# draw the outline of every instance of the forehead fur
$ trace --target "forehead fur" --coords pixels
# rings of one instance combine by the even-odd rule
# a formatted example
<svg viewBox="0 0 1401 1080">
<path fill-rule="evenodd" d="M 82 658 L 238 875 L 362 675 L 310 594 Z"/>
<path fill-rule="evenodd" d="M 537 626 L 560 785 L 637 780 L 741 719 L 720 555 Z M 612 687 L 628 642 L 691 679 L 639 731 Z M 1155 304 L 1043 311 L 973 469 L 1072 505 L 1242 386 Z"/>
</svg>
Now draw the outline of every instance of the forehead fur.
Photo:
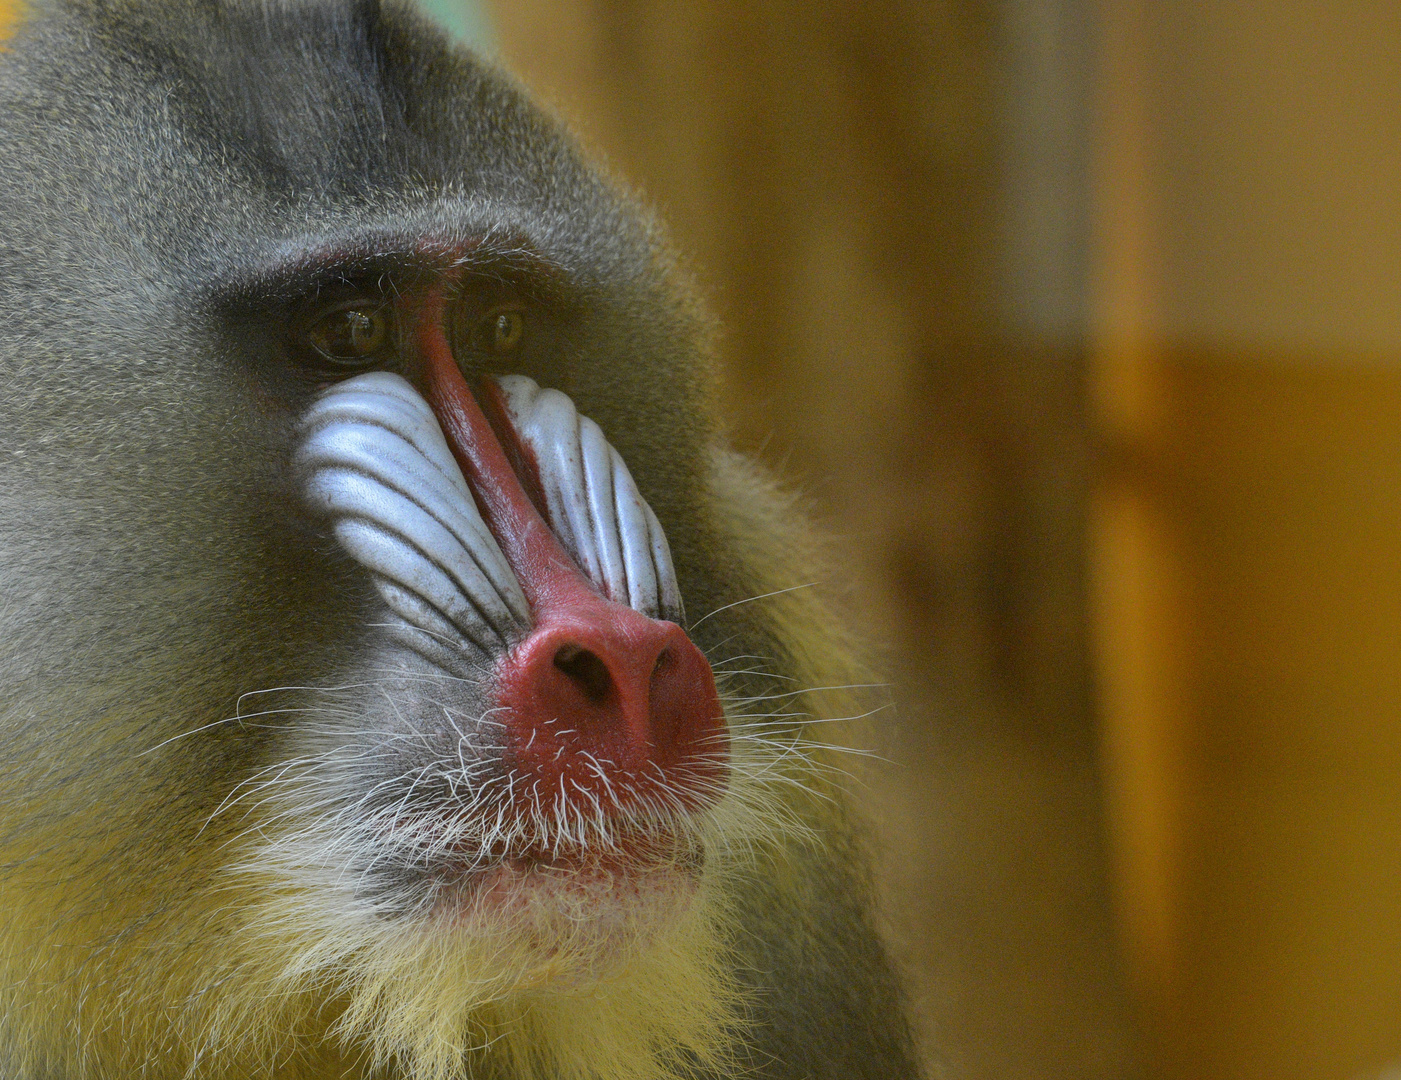
<svg viewBox="0 0 1401 1080">
<path fill-rule="evenodd" d="M 410 175 L 425 179 L 460 179 L 464 169 L 497 172 L 507 167 L 532 179 L 579 172 L 561 136 L 527 104 L 516 85 L 464 48 L 451 44 L 440 28 L 407 2 L 382 4 L 375 0 L 210 0 L 58 0 L 34 12 L 37 22 L 57 22 L 65 33 L 87 33 L 85 53 L 109 77 L 128 67 L 140 83 L 165 87 L 171 107 L 196 114 L 198 128 L 217 139 L 222 154 L 250 158 L 265 181 L 275 185 L 368 190 Z"/>
<path fill-rule="evenodd" d="M 504 230 L 580 280 L 659 283 L 666 259 L 653 220 L 587 164 L 574 143 L 509 77 L 448 37 L 406 0 L 35 0 L 0 63 L 0 295 L 19 282 L 44 278 L 47 295 L 92 285 L 95 259 L 109 262 L 101 281 L 185 295 L 192 284 L 239 272 L 242 264 L 288 244 L 342 236 L 343 228 L 385 219 L 448 240 Z"/>
</svg>

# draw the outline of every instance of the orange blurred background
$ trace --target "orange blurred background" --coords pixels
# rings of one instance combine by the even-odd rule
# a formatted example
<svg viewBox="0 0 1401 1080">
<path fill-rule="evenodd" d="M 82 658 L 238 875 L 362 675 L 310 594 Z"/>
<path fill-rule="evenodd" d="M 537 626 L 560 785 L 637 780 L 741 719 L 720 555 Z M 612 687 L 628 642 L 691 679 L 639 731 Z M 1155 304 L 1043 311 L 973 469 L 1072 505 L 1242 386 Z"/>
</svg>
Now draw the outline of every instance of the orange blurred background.
<svg viewBox="0 0 1401 1080">
<path fill-rule="evenodd" d="M 1401 61 L 1401 4 L 1368 0 L 491 0 L 457 28 L 482 37 L 665 215 L 723 323 L 727 413 L 737 441 L 787 473 L 843 547 L 853 620 L 886 647 L 897 706 L 870 735 L 894 765 L 867 777 L 889 935 L 905 968 L 931 1074 L 937 1077 L 1360 1080 L 1401 1059 Z"/>
<path fill-rule="evenodd" d="M 1375 1076 L 1401 1053 L 1401 365 L 1401 6 L 1384 2 L 1113 1 L 1097 9 L 1092 341 L 1096 363 L 1092 390 L 1104 450 L 1094 505 L 1095 622 L 1120 922 L 1163 1076 L 1310 1078 Z"/>
</svg>

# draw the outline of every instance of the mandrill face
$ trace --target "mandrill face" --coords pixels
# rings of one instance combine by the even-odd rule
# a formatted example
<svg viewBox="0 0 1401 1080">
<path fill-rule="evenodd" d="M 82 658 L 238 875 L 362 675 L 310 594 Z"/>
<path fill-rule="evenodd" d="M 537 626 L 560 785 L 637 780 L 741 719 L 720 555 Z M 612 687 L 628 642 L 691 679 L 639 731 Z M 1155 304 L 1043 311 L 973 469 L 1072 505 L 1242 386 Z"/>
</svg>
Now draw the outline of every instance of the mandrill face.
<svg viewBox="0 0 1401 1080">
<path fill-rule="evenodd" d="M 807 835 L 794 802 L 807 797 L 813 776 L 795 755 L 796 728 L 778 705 L 725 717 L 776 692 L 755 670 L 786 656 L 777 633 L 740 604 L 777 588 L 737 501 L 768 491 L 717 448 L 708 402 L 705 323 L 678 282 L 652 222 L 583 163 L 569 142 L 502 77 L 451 49 L 411 12 L 370 3 L 113 4 L 63 1 L 36 10 L 0 57 L 0 1070 L 11 1076 L 657 1076 L 722 1065 L 746 1009 L 738 987 L 736 886 L 755 854 Z M 749 522 L 779 522 L 785 510 L 748 511 Z"/>
<path fill-rule="evenodd" d="M 532 329 L 531 307 L 496 295 L 488 309 L 464 312 L 458 286 L 468 269 L 450 262 L 421 276 L 425 284 L 316 304 L 301 325 L 306 363 L 345 376 L 321 388 L 301 417 L 292 462 L 307 510 L 378 595 L 347 671 L 353 701 L 372 683 L 384 699 L 335 732 L 331 750 L 317 754 L 329 732 L 317 730 L 306 752 L 347 777 L 354 803 L 316 812 L 308 823 L 356 846 L 355 899 L 396 917 L 431 914 L 453 920 L 550 909 L 597 891 L 596 911 L 569 910 L 570 925 L 606 924 L 656 902 L 652 892 L 689 892 L 705 859 L 698 820 L 726 791 L 728 738 L 710 664 L 684 631 L 680 589 L 665 532 L 617 451 L 566 395 L 520 375 L 488 376 L 469 386 L 458 358 L 478 344 L 506 361 Z M 257 799 L 261 775 L 247 785 Z"/>
<path fill-rule="evenodd" d="M 731 742 L 710 662 L 684 629 L 682 590 L 665 530 L 618 450 L 568 396 L 510 368 L 569 313 L 551 311 L 533 274 L 543 246 L 518 236 L 506 254 L 428 233 L 386 259 L 383 237 L 368 261 L 335 253 L 267 270 L 219 301 L 222 319 L 246 343 L 264 318 L 278 329 L 268 347 L 299 391 L 274 391 L 251 363 L 253 401 L 295 403 L 280 414 L 284 514 L 276 523 L 288 571 L 321 579 L 334 630 L 321 629 L 313 680 L 244 692 L 230 716 L 154 745 L 151 754 L 182 753 L 220 727 L 257 732 L 258 754 L 199 826 L 221 838 L 220 886 L 243 894 L 257 917 L 237 932 L 280 958 L 284 993 L 302 993 L 309 950 L 312 976 L 349 1000 L 337 1030 L 369 1038 L 380 1054 L 415 1057 L 413 1043 L 448 1022 L 460 1029 L 492 1029 L 622 996 L 633 1010 L 647 997 L 683 995 L 709 1013 L 729 1008 L 719 975 L 723 869 L 707 868 L 708 855 L 757 838 L 741 784 L 732 792 Z M 551 267 L 555 294 L 568 271 Z"/>
</svg>

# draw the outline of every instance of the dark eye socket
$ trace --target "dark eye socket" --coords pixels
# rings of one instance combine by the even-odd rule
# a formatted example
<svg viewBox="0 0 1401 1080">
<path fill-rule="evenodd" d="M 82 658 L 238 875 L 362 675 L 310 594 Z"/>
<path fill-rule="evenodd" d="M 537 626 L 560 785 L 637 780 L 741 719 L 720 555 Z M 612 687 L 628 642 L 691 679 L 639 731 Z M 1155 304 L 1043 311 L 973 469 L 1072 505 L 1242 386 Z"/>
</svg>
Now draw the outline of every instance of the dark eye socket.
<svg viewBox="0 0 1401 1080">
<path fill-rule="evenodd" d="M 306 340 L 319 358 L 341 367 L 366 366 L 383 358 L 392 341 L 392 312 L 389 305 L 378 299 L 359 299 L 342 303 L 318 315 L 311 323 L 306 333 Z"/>
</svg>

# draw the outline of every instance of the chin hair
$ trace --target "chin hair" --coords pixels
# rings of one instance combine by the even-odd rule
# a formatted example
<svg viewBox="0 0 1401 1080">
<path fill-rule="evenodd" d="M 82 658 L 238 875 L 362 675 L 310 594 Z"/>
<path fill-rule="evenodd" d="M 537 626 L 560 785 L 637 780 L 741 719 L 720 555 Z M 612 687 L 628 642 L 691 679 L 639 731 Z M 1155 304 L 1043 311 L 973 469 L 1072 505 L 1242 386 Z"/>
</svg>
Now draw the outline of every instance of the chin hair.
<svg viewBox="0 0 1401 1080">
<path fill-rule="evenodd" d="M 602 888 L 565 888 L 529 910 L 498 918 L 477 908 L 404 919 L 348 917 L 319 890 L 313 897 L 263 888 L 244 947 L 249 973 L 260 971 L 235 992 L 233 985 L 200 1026 L 217 1039 L 217 1031 L 286 1030 L 337 1046 L 369 1073 L 391 1066 L 407 1080 L 436 1080 L 481 1075 L 489 1049 L 494 1071 L 509 1061 L 508 1075 L 545 1080 L 637 1080 L 688 1075 L 694 1064 L 721 1068 L 745 1009 L 728 971 L 730 923 L 722 875 L 706 874 L 690 895 L 640 897 L 637 906 L 601 921 L 589 906 L 616 903 Z"/>
<path fill-rule="evenodd" d="M 6 1033 L 3 1075 L 138 1075 L 153 1080 L 395 1076 L 410 1080 L 503 1076 L 534 1080 L 673 1080 L 704 1072 L 733 1072 L 751 1004 L 735 979 L 738 883 L 786 845 L 817 843 L 802 815 L 817 764 L 806 749 L 739 715 L 731 720 L 735 740 L 729 789 L 717 803 L 693 816 L 687 835 L 705 851 L 703 865 L 666 865 L 621 877 L 564 874 L 520 903 L 451 902 L 388 909 L 355 883 L 353 847 L 265 804 L 262 828 L 217 816 L 191 849 L 120 848 L 121 822 L 70 817 L 24 829 L 28 856 L 11 863 L 0 894 L 0 1019 Z M 133 800 L 122 815 L 153 820 L 163 812 L 159 792 Z M 278 793 L 294 806 L 301 794 L 294 784 Z M 142 866 L 141 884 L 128 890 L 132 865 Z"/>
<path fill-rule="evenodd" d="M 335 891 L 242 875 L 233 885 L 207 878 L 195 897 L 173 884 L 179 908 L 122 912 L 119 900 L 102 915 L 57 920 L 42 888 L 26 889 L 12 878 L 4 893 L 6 932 L 0 936 L 0 1004 L 6 1036 L 2 1075 L 132 1075 L 159 1079 L 394 1075 L 412 1080 L 509 1075 L 527 1080 L 652 1080 L 690 1076 L 696 1067 L 721 1069 L 743 1023 L 745 1003 L 731 976 L 733 926 L 726 870 L 708 867 L 692 889 L 618 899 L 604 885 L 572 885 L 503 918 L 477 907 L 394 919 L 344 907 Z M 110 934 L 112 916 L 124 917 L 124 931 Z M 598 905 L 616 907 L 599 920 Z"/>
<path fill-rule="evenodd" d="M 715 805 L 692 816 L 684 832 L 704 855 L 703 868 L 667 861 L 624 876 L 541 872 L 528 888 L 508 882 L 505 897 L 441 898 L 431 905 L 384 902 L 385 893 L 355 888 L 354 859 L 339 837 L 299 829 L 284 816 L 284 834 L 263 840 L 227 871 L 249 899 L 238 907 L 249 928 L 239 950 L 259 975 L 229 994 L 204 1024 L 209 1031 L 305 1030 L 355 1056 L 370 1073 L 392 1065 L 405 1079 L 436 1080 L 496 1073 L 532 1080 L 669 1080 L 707 1071 L 729 1072 L 749 1008 L 734 976 L 735 882 L 753 869 L 756 856 L 786 842 L 813 840 L 784 797 L 802 798 L 814 764 L 786 741 L 744 736 L 746 725 L 739 719 L 730 790 Z M 264 1002 L 321 1002 L 298 1023 L 271 1022 Z"/>
</svg>

